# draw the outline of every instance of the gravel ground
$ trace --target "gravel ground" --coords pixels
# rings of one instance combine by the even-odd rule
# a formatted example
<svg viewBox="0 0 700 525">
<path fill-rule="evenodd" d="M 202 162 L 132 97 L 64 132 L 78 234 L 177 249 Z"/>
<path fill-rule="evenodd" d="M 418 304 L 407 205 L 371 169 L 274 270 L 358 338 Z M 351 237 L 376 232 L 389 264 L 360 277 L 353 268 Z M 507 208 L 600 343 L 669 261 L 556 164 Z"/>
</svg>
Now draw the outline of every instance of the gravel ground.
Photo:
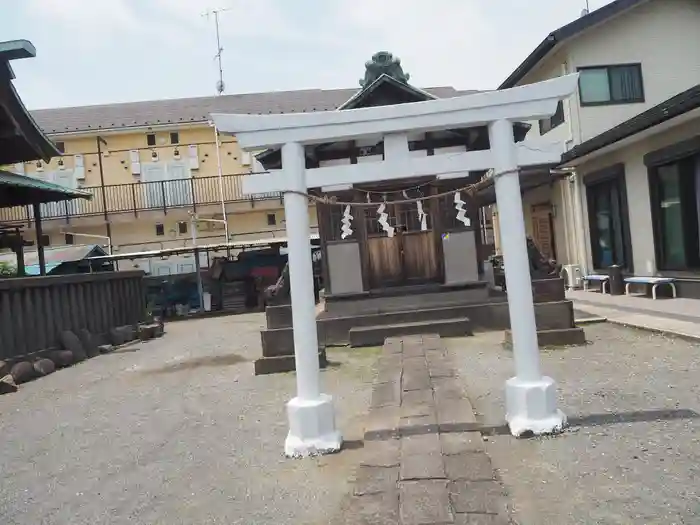
<svg viewBox="0 0 700 525">
<path fill-rule="evenodd" d="M 628 524 L 700 524 L 700 504 L 698 479 L 700 475 L 700 345 L 604 323 L 585 327 L 589 345 L 542 352 L 542 369 L 558 382 L 561 407 L 570 418 L 573 427 L 559 437 L 518 440 L 502 434 L 488 438 L 487 449 L 509 492 L 516 522 L 521 525 Z M 513 375 L 512 354 L 501 348 L 502 333 L 488 333 L 469 338 L 450 340 L 447 345 L 455 355 L 474 407 L 485 425 L 502 425 L 504 413 L 503 381 Z"/>
<path fill-rule="evenodd" d="M 195 320 L 166 325 L 166 337 L 91 360 L 20 387 L 20 392 L 0 397 L 0 523 L 8 525 L 193 524 L 319 525 L 328 523 L 347 491 L 359 451 L 351 445 L 340 454 L 307 460 L 286 460 L 281 453 L 287 430 L 285 404 L 295 391 L 294 374 L 254 377 L 252 360 L 260 356 L 259 331 L 265 321 L 262 313 L 222 318 Z M 332 351 L 328 356 L 335 364 L 323 373 L 326 391 L 335 395 L 338 422 L 347 440 L 357 440 L 363 434 L 363 418 L 368 405 L 376 350 Z"/>
</svg>

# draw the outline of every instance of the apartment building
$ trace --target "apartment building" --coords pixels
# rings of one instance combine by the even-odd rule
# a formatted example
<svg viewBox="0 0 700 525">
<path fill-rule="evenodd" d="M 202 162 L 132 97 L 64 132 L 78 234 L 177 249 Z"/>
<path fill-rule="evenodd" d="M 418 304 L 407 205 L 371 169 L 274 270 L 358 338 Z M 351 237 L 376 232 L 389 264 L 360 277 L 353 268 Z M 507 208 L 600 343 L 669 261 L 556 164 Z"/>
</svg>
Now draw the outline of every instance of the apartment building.
<svg viewBox="0 0 700 525">
<path fill-rule="evenodd" d="M 552 253 L 561 263 L 577 265 L 583 273 L 603 272 L 612 264 L 619 264 L 630 274 L 645 276 L 661 275 L 674 277 L 683 296 L 700 296 L 700 249 L 697 242 L 700 219 L 700 109 L 700 56 L 696 51 L 700 45 L 700 3 L 694 0 L 617 0 L 549 34 L 499 88 L 503 89 L 577 72 L 581 75 L 577 95 L 562 104 L 552 118 L 533 123 L 526 140 L 565 141 L 568 150 L 546 183 L 525 193 L 523 210 L 531 234 L 540 245 L 550 246 Z"/>
</svg>

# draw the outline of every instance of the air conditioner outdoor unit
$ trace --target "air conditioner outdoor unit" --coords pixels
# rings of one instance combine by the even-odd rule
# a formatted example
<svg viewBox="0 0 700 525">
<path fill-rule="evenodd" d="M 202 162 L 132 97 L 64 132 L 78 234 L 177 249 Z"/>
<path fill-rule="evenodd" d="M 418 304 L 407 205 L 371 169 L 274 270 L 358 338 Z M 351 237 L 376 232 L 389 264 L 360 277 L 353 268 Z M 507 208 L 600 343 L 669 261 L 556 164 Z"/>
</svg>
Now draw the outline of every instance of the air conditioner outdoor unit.
<svg viewBox="0 0 700 525">
<path fill-rule="evenodd" d="M 582 276 L 583 278 L 581 267 L 580 265 L 571 264 L 562 266 L 561 276 L 565 279 L 565 286 L 569 289 L 573 289 L 582 287 Z"/>
</svg>

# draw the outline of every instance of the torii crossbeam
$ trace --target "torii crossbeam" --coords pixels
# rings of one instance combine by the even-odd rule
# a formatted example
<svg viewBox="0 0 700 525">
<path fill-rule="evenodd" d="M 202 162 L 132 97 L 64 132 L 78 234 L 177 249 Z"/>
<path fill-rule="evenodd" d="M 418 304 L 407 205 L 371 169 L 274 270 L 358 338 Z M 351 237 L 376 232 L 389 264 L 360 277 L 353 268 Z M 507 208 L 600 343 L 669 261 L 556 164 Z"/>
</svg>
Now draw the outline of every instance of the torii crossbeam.
<svg viewBox="0 0 700 525">
<path fill-rule="evenodd" d="M 493 169 L 507 285 L 516 375 L 506 382 L 507 421 L 514 436 L 528 431 L 538 434 L 555 432 L 563 427 L 567 419 L 556 406 L 556 386 L 552 379 L 541 374 L 519 178 L 520 167 L 557 163 L 565 148 L 560 144 L 545 145 L 514 142 L 513 122 L 538 120 L 553 115 L 559 101 L 569 97 L 576 89 L 579 75 L 573 74 L 535 84 L 504 90 L 422 102 L 329 112 L 273 115 L 212 114 L 212 119 L 221 133 L 234 134 L 243 150 L 282 147 L 282 169 L 267 174 L 246 176 L 243 182 L 244 193 L 284 192 L 298 395 L 288 402 L 289 432 L 284 446 L 287 456 L 303 456 L 336 451 L 342 446 L 342 438 L 336 427 L 332 397 L 321 392 L 312 275 L 307 192 L 309 188 L 332 187 L 433 175 L 439 179 L 462 178 L 472 171 Z M 491 149 L 415 159 L 409 155 L 408 135 L 412 133 L 471 127 L 488 125 Z M 369 138 L 384 140 L 384 160 L 372 163 L 305 169 L 304 145 Z"/>
</svg>

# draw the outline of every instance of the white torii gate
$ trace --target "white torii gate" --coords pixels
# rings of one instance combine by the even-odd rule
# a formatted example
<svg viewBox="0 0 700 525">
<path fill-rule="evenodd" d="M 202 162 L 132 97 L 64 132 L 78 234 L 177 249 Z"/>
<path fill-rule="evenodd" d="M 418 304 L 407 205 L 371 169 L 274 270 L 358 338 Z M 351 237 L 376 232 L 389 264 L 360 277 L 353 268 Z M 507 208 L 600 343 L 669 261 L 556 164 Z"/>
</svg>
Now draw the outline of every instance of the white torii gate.
<svg viewBox="0 0 700 525">
<path fill-rule="evenodd" d="M 297 457 L 338 451 L 343 443 L 336 426 L 332 397 L 321 392 L 309 232 L 308 200 L 306 194 L 309 188 L 347 187 L 355 184 L 427 176 L 445 179 L 465 177 L 469 171 L 493 169 L 506 281 L 516 374 L 506 382 L 506 419 L 512 433 L 516 436 L 528 431 L 538 434 L 555 432 L 564 426 L 567 417 L 556 407 L 556 385 L 552 379 L 541 374 L 519 178 L 519 167 L 557 163 L 564 149 L 561 144 L 532 146 L 514 143 L 513 122 L 538 120 L 553 115 L 559 101 L 571 95 L 577 87 L 578 75 L 574 74 L 531 85 L 446 99 L 349 110 L 279 115 L 212 114 L 219 132 L 236 135 L 239 145 L 246 150 L 274 147 L 282 147 L 282 169 L 265 174 L 246 176 L 242 182 L 245 194 L 284 191 L 297 384 L 297 396 L 287 403 L 289 432 L 285 442 L 285 455 Z M 418 158 L 409 156 L 408 133 L 475 127 L 488 125 L 491 150 Z M 384 160 L 372 163 L 305 169 L 304 145 L 368 138 L 384 139 Z"/>
</svg>

